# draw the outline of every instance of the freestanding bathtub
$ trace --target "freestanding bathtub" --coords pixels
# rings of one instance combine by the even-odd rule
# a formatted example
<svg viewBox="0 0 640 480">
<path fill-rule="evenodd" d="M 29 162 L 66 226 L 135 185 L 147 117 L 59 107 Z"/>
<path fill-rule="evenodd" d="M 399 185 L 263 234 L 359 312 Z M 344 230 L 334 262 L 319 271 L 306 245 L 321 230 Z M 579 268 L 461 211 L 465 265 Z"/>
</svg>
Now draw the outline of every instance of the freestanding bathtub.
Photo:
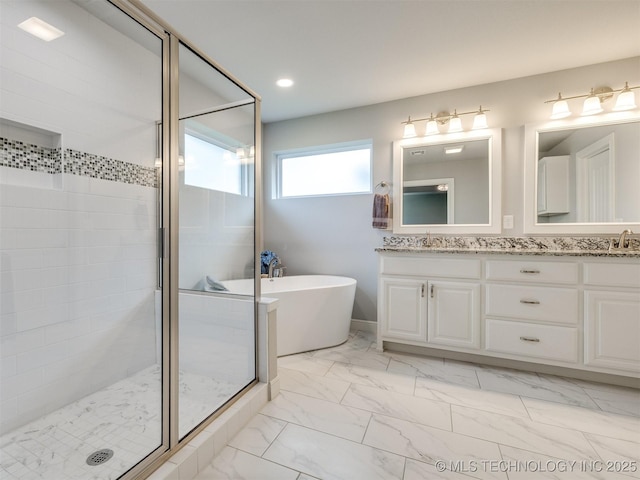
<svg viewBox="0 0 640 480">
<path fill-rule="evenodd" d="M 277 298 L 279 302 L 277 310 L 277 355 L 281 356 L 334 346 L 345 342 L 348 338 L 357 280 L 348 277 L 321 275 L 301 275 L 269 279 L 261 278 L 261 297 Z M 252 293 L 252 279 L 232 280 L 222 282 L 231 293 Z"/>
</svg>

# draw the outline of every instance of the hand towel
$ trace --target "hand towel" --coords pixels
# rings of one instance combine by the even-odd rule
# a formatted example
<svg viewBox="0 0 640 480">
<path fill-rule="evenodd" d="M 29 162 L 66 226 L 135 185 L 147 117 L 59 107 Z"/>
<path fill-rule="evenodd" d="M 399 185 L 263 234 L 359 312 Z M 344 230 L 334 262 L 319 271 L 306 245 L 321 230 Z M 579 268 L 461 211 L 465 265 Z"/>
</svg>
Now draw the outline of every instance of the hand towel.
<svg viewBox="0 0 640 480">
<path fill-rule="evenodd" d="M 388 194 L 375 194 L 373 202 L 373 218 L 372 227 L 380 229 L 387 229 L 389 225 L 389 210 L 390 200 Z"/>
</svg>

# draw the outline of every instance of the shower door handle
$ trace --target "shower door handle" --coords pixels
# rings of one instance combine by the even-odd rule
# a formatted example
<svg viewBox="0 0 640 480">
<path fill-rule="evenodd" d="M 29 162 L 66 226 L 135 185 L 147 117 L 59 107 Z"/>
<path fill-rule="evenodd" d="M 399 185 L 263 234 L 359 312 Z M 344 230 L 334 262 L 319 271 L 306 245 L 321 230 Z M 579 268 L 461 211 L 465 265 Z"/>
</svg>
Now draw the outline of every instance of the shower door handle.
<svg viewBox="0 0 640 480">
<path fill-rule="evenodd" d="M 166 228 L 162 227 L 158 229 L 158 258 L 163 259 L 167 257 L 166 247 L 168 246 L 168 242 L 167 242 L 165 237 L 167 232 L 166 233 Z"/>
</svg>

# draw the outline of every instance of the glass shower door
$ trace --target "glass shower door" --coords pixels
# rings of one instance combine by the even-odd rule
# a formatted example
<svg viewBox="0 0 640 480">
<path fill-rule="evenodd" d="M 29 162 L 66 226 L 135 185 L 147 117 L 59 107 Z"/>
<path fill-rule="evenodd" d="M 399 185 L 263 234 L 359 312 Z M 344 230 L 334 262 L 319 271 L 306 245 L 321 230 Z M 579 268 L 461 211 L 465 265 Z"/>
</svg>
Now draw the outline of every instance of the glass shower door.
<svg viewBox="0 0 640 480">
<path fill-rule="evenodd" d="M 163 446 L 162 411 L 162 314 L 159 305 L 157 246 L 159 180 L 156 168 L 156 124 L 163 116 L 163 31 L 154 33 L 107 2 L 83 1 L 1 1 L 1 75 L 0 134 L 2 146 L 0 166 L 0 345 L 2 360 L 0 430 L 0 476 L 4 479 L 116 479 Z M 22 23 L 35 16 L 63 34 L 58 39 L 44 41 Z"/>
<path fill-rule="evenodd" d="M 179 107 L 179 288 L 179 438 L 183 437 L 255 379 L 254 210 L 254 164 L 255 100 L 240 88 L 230 83 L 228 78 L 187 47 L 180 45 Z M 240 287 L 229 288 L 225 283 L 230 280 L 240 280 Z"/>
</svg>

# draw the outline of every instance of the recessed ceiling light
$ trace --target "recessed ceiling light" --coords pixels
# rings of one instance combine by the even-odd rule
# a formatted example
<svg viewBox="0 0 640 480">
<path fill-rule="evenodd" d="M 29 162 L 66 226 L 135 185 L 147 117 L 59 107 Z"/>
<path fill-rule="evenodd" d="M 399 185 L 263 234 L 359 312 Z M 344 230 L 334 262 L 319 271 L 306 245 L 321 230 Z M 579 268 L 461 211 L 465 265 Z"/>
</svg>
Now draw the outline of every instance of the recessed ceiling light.
<svg viewBox="0 0 640 480">
<path fill-rule="evenodd" d="M 292 80 L 288 78 L 281 78 L 275 83 L 280 87 L 281 87 L 285 88 L 290 87 L 294 84 L 293 80 Z"/>
<path fill-rule="evenodd" d="M 18 25 L 19 28 L 45 41 L 51 41 L 64 35 L 64 32 L 36 17 L 31 17 Z"/>
<path fill-rule="evenodd" d="M 452 154 L 459 153 L 463 150 L 464 146 L 465 145 L 456 145 L 458 146 L 445 147 L 445 149 L 444 149 L 446 154 Z"/>
</svg>

